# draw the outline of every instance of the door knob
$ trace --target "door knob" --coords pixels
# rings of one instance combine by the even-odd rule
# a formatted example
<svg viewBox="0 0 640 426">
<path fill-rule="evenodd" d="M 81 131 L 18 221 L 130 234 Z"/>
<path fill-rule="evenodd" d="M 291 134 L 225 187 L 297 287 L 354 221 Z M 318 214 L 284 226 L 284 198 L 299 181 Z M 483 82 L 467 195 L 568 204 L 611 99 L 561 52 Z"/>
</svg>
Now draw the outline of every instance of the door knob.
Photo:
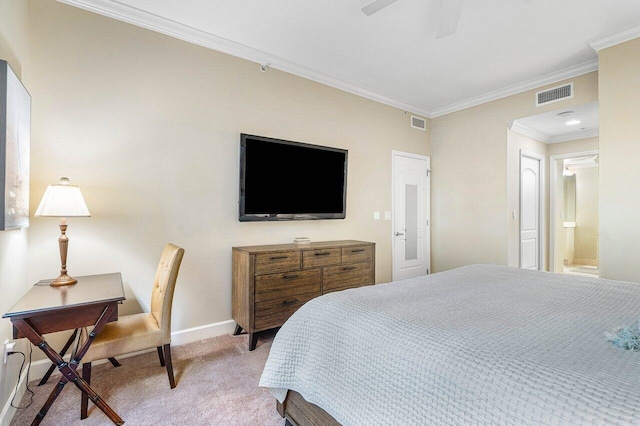
<svg viewBox="0 0 640 426">
<path fill-rule="evenodd" d="M 398 232 L 397 233 L 396 231 L 395 236 L 400 236 L 404 235 L 404 233 Z"/>
</svg>

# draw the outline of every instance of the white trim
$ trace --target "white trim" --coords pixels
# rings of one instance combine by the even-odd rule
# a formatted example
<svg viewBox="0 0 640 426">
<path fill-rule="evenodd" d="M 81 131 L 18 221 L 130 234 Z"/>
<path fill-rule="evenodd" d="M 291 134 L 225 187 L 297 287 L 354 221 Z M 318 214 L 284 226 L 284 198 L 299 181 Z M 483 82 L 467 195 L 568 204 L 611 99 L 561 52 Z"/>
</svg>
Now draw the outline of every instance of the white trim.
<svg viewBox="0 0 640 426">
<path fill-rule="evenodd" d="M 574 132 L 560 135 L 550 136 L 545 133 L 520 123 L 516 120 L 509 124 L 509 129 L 513 131 L 539 141 L 549 144 L 557 143 L 588 138 L 599 136 L 599 128 L 589 129 L 582 131 Z"/>
<path fill-rule="evenodd" d="M 268 64 L 269 68 L 277 69 L 310 80 L 387 105 L 427 117 L 431 116 L 430 112 L 421 107 L 398 100 L 326 75 L 271 54 L 215 35 L 201 30 L 113 0 L 57 0 L 63 3 L 163 34 L 194 44 L 211 49 L 259 64 Z"/>
<path fill-rule="evenodd" d="M 595 51 L 598 52 L 603 49 L 628 41 L 640 37 L 640 24 L 635 24 L 620 30 L 596 37 L 585 42 Z"/>
<path fill-rule="evenodd" d="M 226 334 L 232 333 L 235 326 L 235 322 L 232 318 L 221 322 L 208 324 L 183 330 L 172 332 L 172 344 L 177 346 L 189 343 L 214 337 Z"/>
<path fill-rule="evenodd" d="M 555 182 L 558 177 L 556 172 L 557 168 L 556 161 L 565 159 L 599 154 L 599 150 L 593 150 L 589 151 L 585 151 L 549 156 L 550 164 L 550 175 L 549 214 L 549 238 L 550 242 L 549 247 L 549 271 L 554 273 L 555 267 L 555 208 L 556 210 L 555 201 Z"/>
<path fill-rule="evenodd" d="M 392 160 L 394 156 L 401 156 L 410 158 L 423 160 L 430 161 L 430 157 L 428 156 L 418 154 L 410 153 L 394 150 L 392 150 Z"/>
<path fill-rule="evenodd" d="M 569 141 L 599 136 L 599 127 L 594 129 L 589 129 L 582 131 L 570 133 L 562 135 L 552 136 L 548 143 L 556 143 Z"/>
<path fill-rule="evenodd" d="M 551 141 L 551 137 L 547 134 L 525 125 L 520 123 L 516 121 L 512 121 L 509 126 L 510 130 L 529 137 L 536 140 L 546 143 L 548 143 Z"/>
<path fill-rule="evenodd" d="M 26 364 L 18 381 L 17 392 L 16 391 L 16 387 L 13 387 L 12 391 L 5 405 L 0 413 L 0 426 L 9 426 L 17 410 L 17 409 L 12 407 L 11 403 L 15 395 L 15 400 L 19 403 L 22 399 L 26 391 L 25 381 L 26 379 L 28 369 Z"/>
<path fill-rule="evenodd" d="M 598 59 L 590 61 L 555 72 L 495 91 L 491 92 L 459 102 L 434 110 L 429 118 L 434 118 L 475 106 L 541 87 L 545 85 L 554 83 L 589 73 L 598 70 Z"/>
<path fill-rule="evenodd" d="M 522 157 L 526 157 L 538 160 L 540 164 L 539 197 L 539 210 L 538 237 L 539 241 L 538 254 L 538 270 L 545 271 L 544 263 L 545 257 L 545 227 L 546 223 L 545 210 L 545 188 L 546 184 L 545 175 L 545 156 L 529 151 L 520 149 L 519 170 L 519 219 L 518 243 L 519 259 L 519 267 L 522 268 L 522 254 L 521 250 L 522 230 Z"/>
</svg>

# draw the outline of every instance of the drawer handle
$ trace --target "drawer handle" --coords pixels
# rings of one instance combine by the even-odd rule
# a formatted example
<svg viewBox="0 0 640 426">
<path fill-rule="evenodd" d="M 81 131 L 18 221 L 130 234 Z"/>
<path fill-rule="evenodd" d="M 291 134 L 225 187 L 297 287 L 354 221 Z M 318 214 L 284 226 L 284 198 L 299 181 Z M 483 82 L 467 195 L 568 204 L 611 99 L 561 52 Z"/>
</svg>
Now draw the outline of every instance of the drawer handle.
<svg viewBox="0 0 640 426">
<path fill-rule="evenodd" d="M 323 252 L 319 253 L 314 253 L 315 256 L 327 256 L 331 254 L 330 252 Z"/>
<path fill-rule="evenodd" d="M 297 274 L 293 275 L 285 275 L 284 274 L 283 279 L 287 280 L 299 278 L 300 276 Z"/>
<path fill-rule="evenodd" d="M 366 250 L 364 249 L 355 249 L 350 251 L 352 252 L 350 253 L 356 253 L 363 252 Z"/>
<path fill-rule="evenodd" d="M 290 305 L 295 303 L 298 302 L 298 299 L 291 299 L 289 300 L 285 300 L 283 303 L 283 305 Z"/>
<path fill-rule="evenodd" d="M 289 257 L 287 256 L 272 256 L 271 258 L 270 256 L 270 260 L 277 260 L 286 259 Z"/>
<path fill-rule="evenodd" d="M 355 270 L 358 268 L 354 266 L 350 266 L 352 267 L 343 267 L 342 270 L 345 271 L 350 271 Z"/>
</svg>

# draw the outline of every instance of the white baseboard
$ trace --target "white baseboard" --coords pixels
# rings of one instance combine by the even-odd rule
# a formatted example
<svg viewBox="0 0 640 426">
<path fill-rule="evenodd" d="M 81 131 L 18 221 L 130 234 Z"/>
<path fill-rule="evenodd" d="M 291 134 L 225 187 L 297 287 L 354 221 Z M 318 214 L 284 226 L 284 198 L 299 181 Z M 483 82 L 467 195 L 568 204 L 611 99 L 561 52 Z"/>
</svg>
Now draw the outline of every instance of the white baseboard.
<svg viewBox="0 0 640 426">
<path fill-rule="evenodd" d="M 224 321 L 191 328 L 174 332 L 172 332 L 172 345 L 177 346 L 230 333 L 235 329 L 235 322 L 231 319 Z"/>
<path fill-rule="evenodd" d="M 224 321 L 172 332 L 172 346 L 177 346 L 214 337 L 230 333 L 234 330 L 235 323 L 232 319 Z M 33 381 L 42 378 L 51 364 L 52 363 L 47 359 L 31 362 L 31 367 L 29 375 L 29 380 Z M 16 410 L 15 408 L 11 407 L 11 401 L 16 392 L 15 387 L 0 415 L 0 426 L 9 426 Z M 17 393 L 15 400 L 20 402 L 26 390 L 26 383 L 27 367 L 20 376 Z M 117 357 L 121 359 L 156 350 L 154 349 L 147 350 L 131 353 Z M 56 369 L 52 375 L 52 377 L 61 373 Z M 105 360 L 101 360 L 94 363 L 98 364 L 109 361 Z M 68 360 L 68 355 L 64 358 Z"/>
<path fill-rule="evenodd" d="M 17 387 L 14 387 L 5 405 L 0 413 L 0 426 L 9 426 L 17 410 L 17 409 L 11 406 L 11 403 L 15 398 L 16 404 L 19 404 L 23 397 L 26 391 L 26 387 L 25 385 L 27 374 L 27 368 L 25 368 L 19 378 L 18 385 Z"/>
</svg>

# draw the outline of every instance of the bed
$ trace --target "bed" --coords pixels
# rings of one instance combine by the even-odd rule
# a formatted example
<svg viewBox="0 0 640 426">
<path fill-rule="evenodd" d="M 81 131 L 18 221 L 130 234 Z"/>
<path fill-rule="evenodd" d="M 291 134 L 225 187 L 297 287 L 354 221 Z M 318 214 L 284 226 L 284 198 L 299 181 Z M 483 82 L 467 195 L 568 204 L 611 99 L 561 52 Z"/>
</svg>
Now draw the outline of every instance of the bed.
<svg viewBox="0 0 640 426">
<path fill-rule="evenodd" d="M 293 424 L 379 425 L 383 424 L 640 424 L 640 353 L 616 348 L 605 338 L 605 332 L 631 323 L 640 316 L 640 284 L 534 271 L 492 265 L 472 265 L 424 277 L 332 293 L 312 300 L 300 308 L 282 327 L 275 338 L 260 381 L 277 399 L 282 415 Z"/>
</svg>

